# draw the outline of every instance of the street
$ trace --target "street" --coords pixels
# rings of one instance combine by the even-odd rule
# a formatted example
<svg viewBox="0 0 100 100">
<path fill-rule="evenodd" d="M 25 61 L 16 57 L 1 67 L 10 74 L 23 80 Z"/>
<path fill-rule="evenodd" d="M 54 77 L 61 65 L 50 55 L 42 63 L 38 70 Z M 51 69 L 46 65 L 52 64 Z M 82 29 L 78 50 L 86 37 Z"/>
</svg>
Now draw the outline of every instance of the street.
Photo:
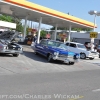
<svg viewBox="0 0 100 100">
<path fill-rule="evenodd" d="M 10 55 L 1 55 L 0 58 L 0 99 L 3 100 L 99 100 L 100 96 L 100 72 L 99 59 L 91 60 L 82 60 L 74 65 L 68 65 L 57 61 L 52 63 L 48 63 L 46 58 L 43 57 L 39 55 L 35 55 L 32 49 L 28 46 L 23 46 L 24 48 L 24 53 L 22 54 L 18 57 L 13 57 Z"/>
</svg>

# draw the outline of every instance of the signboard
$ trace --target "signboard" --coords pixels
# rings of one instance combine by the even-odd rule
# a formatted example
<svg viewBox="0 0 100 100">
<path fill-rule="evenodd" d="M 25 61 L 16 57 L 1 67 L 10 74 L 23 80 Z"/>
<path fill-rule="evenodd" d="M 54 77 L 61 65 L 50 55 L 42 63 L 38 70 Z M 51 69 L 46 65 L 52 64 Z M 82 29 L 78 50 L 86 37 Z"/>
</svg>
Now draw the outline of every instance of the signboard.
<svg viewBox="0 0 100 100">
<path fill-rule="evenodd" d="M 36 29 L 28 28 L 28 32 L 37 32 L 37 30 Z"/>
<path fill-rule="evenodd" d="M 32 28 L 28 28 L 28 32 L 31 32 L 32 30 Z"/>
<path fill-rule="evenodd" d="M 46 34 L 46 38 L 50 38 L 52 36 L 50 34 Z"/>
<path fill-rule="evenodd" d="M 60 38 L 66 38 L 67 36 L 67 34 L 59 34 Z"/>
<path fill-rule="evenodd" d="M 96 32 L 90 32 L 90 38 L 97 38 L 98 37 L 98 33 Z"/>
</svg>

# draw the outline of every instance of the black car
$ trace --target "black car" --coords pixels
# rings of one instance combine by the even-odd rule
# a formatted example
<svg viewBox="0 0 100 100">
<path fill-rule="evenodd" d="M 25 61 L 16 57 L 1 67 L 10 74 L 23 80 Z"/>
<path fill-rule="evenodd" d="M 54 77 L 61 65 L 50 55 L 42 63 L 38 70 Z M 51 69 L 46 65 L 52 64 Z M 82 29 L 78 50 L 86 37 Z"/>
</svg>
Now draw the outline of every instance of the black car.
<svg viewBox="0 0 100 100">
<path fill-rule="evenodd" d="M 23 50 L 22 46 L 21 46 L 13 41 L 16 36 L 18 36 L 19 33 L 18 32 L 10 31 L 4 31 L 0 36 L 0 53 L 9 54 L 11 54 L 16 57 L 20 55 L 19 54 L 23 52 Z"/>
</svg>

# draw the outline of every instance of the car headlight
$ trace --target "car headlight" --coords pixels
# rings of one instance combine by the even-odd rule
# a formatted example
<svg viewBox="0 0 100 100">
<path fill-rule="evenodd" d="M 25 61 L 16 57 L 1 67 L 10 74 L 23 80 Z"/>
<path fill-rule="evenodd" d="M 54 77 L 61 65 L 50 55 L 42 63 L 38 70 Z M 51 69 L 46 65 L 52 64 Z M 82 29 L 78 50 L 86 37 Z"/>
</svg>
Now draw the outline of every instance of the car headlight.
<svg viewBox="0 0 100 100">
<path fill-rule="evenodd" d="M 55 57 L 56 56 L 59 55 L 59 52 L 54 52 Z"/>
<path fill-rule="evenodd" d="M 79 57 L 79 55 L 76 55 L 77 60 Z"/>
<path fill-rule="evenodd" d="M 79 59 L 81 57 L 78 55 L 74 55 L 74 59 Z"/>
</svg>

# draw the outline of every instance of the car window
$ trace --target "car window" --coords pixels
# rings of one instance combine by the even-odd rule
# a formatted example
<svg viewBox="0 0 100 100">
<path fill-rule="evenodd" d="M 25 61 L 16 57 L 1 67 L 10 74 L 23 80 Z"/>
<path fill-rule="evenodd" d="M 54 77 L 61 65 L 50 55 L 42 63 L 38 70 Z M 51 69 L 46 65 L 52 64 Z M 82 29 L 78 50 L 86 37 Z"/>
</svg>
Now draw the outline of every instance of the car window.
<svg viewBox="0 0 100 100">
<path fill-rule="evenodd" d="M 63 49 L 67 50 L 69 48 L 64 44 L 60 44 L 57 48 Z"/>
<path fill-rule="evenodd" d="M 4 32 L 0 31 L 0 35 L 1 34 Z"/>
<path fill-rule="evenodd" d="M 72 47 L 76 48 L 76 44 L 72 43 L 71 42 L 69 46 Z"/>
<path fill-rule="evenodd" d="M 85 46 L 81 44 L 77 44 L 77 47 L 80 48 L 85 48 L 83 49 L 87 48 Z"/>
<path fill-rule="evenodd" d="M 66 46 L 69 46 L 69 43 L 66 43 Z"/>
<path fill-rule="evenodd" d="M 56 43 L 53 41 L 48 41 L 48 46 L 52 46 L 50 47 L 56 46 Z"/>
<path fill-rule="evenodd" d="M 48 46 L 54 47 L 58 47 L 63 43 L 60 42 L 52 41 L 48 41 Z"/>
<path fill-rule="evenodd" d="M 47 41 L 46 40 L 42 40 L 40 43 L 41 45 L 46 46 L 47 46 Z"/>
</svg>

